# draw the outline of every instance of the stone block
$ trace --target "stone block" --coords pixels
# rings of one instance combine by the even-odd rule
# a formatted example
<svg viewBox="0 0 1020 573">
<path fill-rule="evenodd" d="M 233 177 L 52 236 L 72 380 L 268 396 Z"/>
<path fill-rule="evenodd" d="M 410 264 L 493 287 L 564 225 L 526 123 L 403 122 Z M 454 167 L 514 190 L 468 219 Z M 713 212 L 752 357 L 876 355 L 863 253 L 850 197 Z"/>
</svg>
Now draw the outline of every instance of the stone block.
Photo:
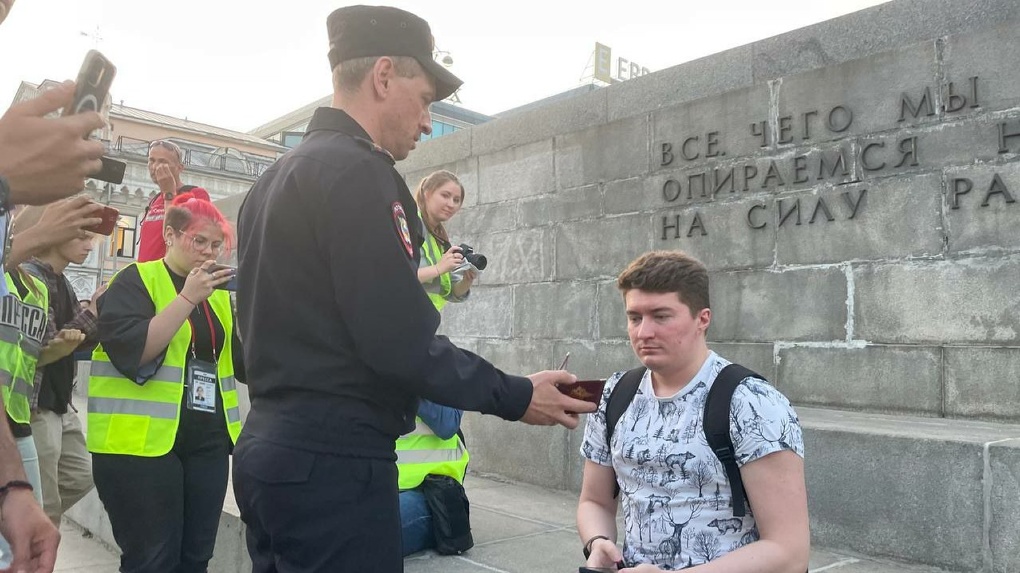
<svg viewBox="0 0 1020 573">
<path fill-rule="evenodd" d="M 450 164 L 469 158 L 472 154 L 472 138 L 473 132 L 471 128 L 466 128 L 453 133 L 418 144 L 417 148 L 410 153 L 408 157 L 396 164 L 397 169 L 404 174 L 428 170 L 435 166 Z M 409 188 L 415 186 L 420 178 L 414 179 L 408 178 Z"/>
<path fill-rule="evenodd" d="M 611 86 L 603 90 L 607 96 L 609 121 L 645 113 L 680 103 L 686 102 L 750 86 L 752 82 L 752 52 L 749 45 L 728 50 Z"/>
<path fill-rule="evenodd" d="M 778 225 L 775 255 L 779 265 L 833 263 L 845 261 L 934 256 L 941 254 L 943 246 L 941 177 L 934 173 L 908 178 L 892 178 L 866 183 L 841 186 L 831 190 L 800 193 L 769 201 L 762 201 L 769 225 Z"/>
<path fill-rule="evenodd" d="M 563 356 L 557 357 L 548 341 L 525 339 L 502 340 L 490 339 L 478 340 L 477 347 L 477 353 L 505 372 L 517 375 L 526 375 L 543 370 L 554 369 L 559 363 Z"/>
<path fill-rule="evenodd" d="M 588 279 L 617 276 L 631 260 L 653 248 L 653 229 L 651 216 L 640 214 L 601 219 L 594 222 L 573 222 L 556 226 L 556 279 Z"/>
<path fill-rule="evenodd" d="M 1020 438 L 1009 441 L 991 444 L 989 448 L 991 488 L 990 497 L 991 519 L 988 525 L 992 563 L 991 572 L 996 573 L 1011 573 L 1020 570 L 1020 521 L 1016 517 L 1020 512 L 1020 498 L 1016 495 L 1020 488 Z"/>
<path fill-rule="evenodd" d="M 712 339 L 722 342 L 772 342 L 778 340 L 794 341 L 809 340 L 813 341 L 842 340 L 846 338 L 847 306 L 847 279 L 840 269 L 827 268 L 778 271 L 711 272 Z"/>
<path fill-rule="evenodd" d="M 1017 223 L 1020 213 L 1020 162 L 1002 165 L 973 167 L 946 170 L 946 213 L 949 251 L 953 253 L 1011 251 L 1020 250 L 1020 227 Z"/>
<path fill-rule="evenodd" d="M 660 172 L 646 179 L 641 205 L 663 205 L 676 206 L 777 195 L 803 189 L 828 189 L 857 181 L 856 166 L 856 153 L 853 140 L 833 142 L 823 142 L 775 151 L 767 155 L 741 158 L 717 162 L 709 165 L 695 165 L 684 169 Z"/>
<path fill-rule="evenodd" d="M 752 213 L 755 205 L 761 203 L 769 204 L 773 201 L 742 200 L 716 202 L 658 211 L 651 216 L 657 227 L 654 249 L 679 249 L 699 259 L 711 270 L 726 270 L 769 267 L 774 264 L 776 252 L 776 227 L 774 223 L 760 229 L 752 229 L 748 220 L 749 216 L 769 217 L 758 213 Z"/>
<path fill-rule="evenodd" d="M 1015 41 L 1020 35 L 1020 21 L 1015 20 L 996 27 L 953 36 L 945 43 L 943 57 L 946 81 L 954 83 L 955 92 L 968 97 L 965 108 L 956 113 L 971 114 L 1013 108 L 1017 106 L 1017 96 L 1020 92 L 1020 70 L 1015 63 L 1020 60 L 1020 42 Z M 972 95 L 970 78 L 977 77 L 978 108 L 971 107 L 974 103 Z M 958 105 L 963 103 L 957 100 Z"/>
<path fill-rule="evenodd" d="M 770 383 L 779 388 L 779 379 L 776 374 L 776 368 L 773 344 L 708 342 L 709 348 L 724 358 L 734 363 L 740 364 L 765 377 Z M 711 339 L 713 332 L 711 327 L 708 332 Z"/>
<path fill-rule="evenodd" d="M 562 487 L 566 479 L 567 441 L 567 430 L 562 427 L 531 426 L 521 423 L 511 423 L 492 416 L 485 416 L 472 412 L 465 412 L 462 423 L 471 456 L 471 471 L 497 474 L 504 477 L 547 487 Z"/>
<path fill-rule="evenodd" d="M 517 286 L 515 290 L 513 320 L 514 336 L 529 338 L 558 338 L 589 339 L 593 338 L 595 311 L 595 283 L 560 282 L 558 283 L 540 283 Z"/>
<path fill-rule="evenodd" d="M 946 415 L 969 418 L 981 418 L 1005 420 L 1014 423 L 1020 423 L 1020 371 L 1020 348 L 955 347 L 949 346 L 944 349 L 945 363 L 945 399 Z"/>
<path fill-rule="evenodd" d="M 524 227 L 555 225 L 567 221 L 592 218 L 602 215 L 602 192 L 599 185 L 588 185 L 577 188 L 559 190 L 551 194 L 520 200 L 518 207 L 520 215 L 520 225 Z"/>
<path fill-rule="evenodd" d="M 934 42 L 926 41 L 784 78 L 779 86 L 778 122 L 774 127 L 778 145 L 798 145 L 808 141 L 824 141 L 925 123 L 937 122 L 940 118 L 934 92 L 927 100 L 931 105 L 932 116 L 921 111 L 916 119 L 908 112 L 903 122 L 901 118 L 901 95 L 906 93 L 917 107 L 926 87 L 930 88 L 937 69 Z"/>
<path fill-rule="evenodd" d="M 461 235 L 477 235 L 503 231 L 515 228 L 517 224 L 517 203 L 510 201 L 504 202 L 480 204 L 461 210 L 447 225 L 448 230 L 452 238 Z"/>
<path fill-rule="evenodd" d="M 857 174 L 863 181 L 910 174 L 940 172 L 944 167 L 956 165 L 968 166 L 985 161 L 997 161 L 999 157 L 996 123 L 991 117 L 985 116 L 956 122 L 942 123 L 916 128 L 862 136 L 855 140 Z"/>
<path fill-rule="evenodd" d="M 586 130 L 557 136 L 555 143 L 557 189 L 565 189 L 641 175 L 648 172 L 648 117 L 640 116 L 590 128 Z"/>
<path fill-rule="evenodd" d="M 986 443 L 1009 436 L 1008 427 L 942 420 L 797 408 L 805 433 L 806 471 L 813 544 L 846 549 L 873 556 L 888 556 L 958 571 L 977 571 L 982 561 L 982 535 L 985 509 L 983 448 Z"/>
<path fill-rule="evenodd" d="M 769 87 L 765 84 L 722 93 L 712 97 L 658 110 L 652 113 L 652 140 L 650 158 L 651 171 L 656 171 L 665 168 L 675 169 L 730 158 L 737 158 L 757 154 L 762 150 L 760 138 L 751 136 L 750 127 L 754 122 L 768 119 L 769 105 Z M 664 148 L 664 144 L 669 146 L 668 155 Z"/>
<path fill-rule="evenodd" d="M 753 46 L 754 82 L 759 82 L 867 56 L 879 52 L 896 49 L 903 45 L 995 25 L 1002 22 L 1020 19 L 1020 6 L 1014 2 L 999 0 L 969 0 L 961 1 L 939 0 L 902 0 L 897 2 L 889 2 L 757 42 Z"/>
<path fill-rule="evenodd" d="M 779 349 L 778 378 L 782 391 L 793 403 L 814 406 L 882 412 L 902 412 L 916 415 L 937 416 L 942 415 L 942 356 L 940 348 L 924 347 L 907 347 L 869 346 L 862 348 L 824 348 L 795 346 Z"/>
<path fill-rule="evenodd" d="M 640 366 L 640 363 L 634 354 L 628 341 L 596 342 L 568 340 L 555 342 L 553 355 L 555 359 L 545 369 L 558 367 L 566 353 L 570 353 L 567 370 L 584 380 L 591 379 L 605 379 L 616 372 Z"/>
<path fill-rule="evenodd" d="M 661 176 L 653 176 L 644 178 L 634 178 L 604 183 L 604 211 L 606 215 L 625 214 L 650 211 L 658 208 L 667 203 L 663 197 L 662 187 L 666 178 Z"/>
<path fill-rule="evenodd" d="M 628 336 L 626 311 L 622 294 L 616 286 L 616 279 L 598 283 L 597 294 L 598 315 L 597 320 L 599 332 L 597 337 L 601 340 L 614 339 L 626 340 Z M 620 272 L 625 268 L 621 266 Z"/>
<path fill-rule="evenodd" d="M 545 281 L 552 278 L 555 258 L 554 239 L 554 231 L 548 228 L 520 229 L 509 232 L 497 232 L 484 234 L 477 244 L 473 246 L 477 252 L 486 256 L 489 264 L 482 274 L 485 284 L 514 284 Z"/>
<path fill-rule="evenodd" d="M 555 189 L 554 174 L 554 156 L 552 138 L 534 143 L 519 146 L 478 157 L 479 167 L 478 203 L 491 203 L 550 193 Z"/>
<path fill-rule="evenodd" d="M 549 103 L 537 108 L 509 115 L 471 128 L 472 136 L 472 154 L 481 156 L 512 147 L 550 139 L 558 135 L 582 130 L 605 123 L 607 119 L 607 90 L 599 90 Z"/>
<path fill-rule="evenodd" d="M 1020 272 L 1020 260 L 1012 258 L 954 260 L 865 265 L 854 268 L 854 337 L 872 342 L 886 343 L 937 344 L 969 343 L 988 344 L 1015 344 L 1020 334 L 1020 304 L 1016 297 L 1016 278 Z"/>
<path fill-rule="evenodd" d="M 511 287 L 490 286 L 478 285 L 473 288 L 470 301 L 462 304 L 450 304 L 445 307 L 442 314 L 442 331 L 461 337 L 483 337 L 506 338 L 511 337 L 513 306 L 513 296 Z"/>
</svg>

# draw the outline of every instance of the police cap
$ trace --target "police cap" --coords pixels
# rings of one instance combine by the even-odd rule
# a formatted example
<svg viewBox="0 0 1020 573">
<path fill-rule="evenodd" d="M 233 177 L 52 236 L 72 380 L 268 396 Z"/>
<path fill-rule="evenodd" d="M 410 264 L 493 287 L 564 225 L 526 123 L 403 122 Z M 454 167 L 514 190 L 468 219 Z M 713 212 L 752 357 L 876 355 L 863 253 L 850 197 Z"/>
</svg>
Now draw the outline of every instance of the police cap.
<svg viewBox="0 0 1020 573">
<path fill-rule="evenodd" d="M 332 69 L 342 62 L 357 58 L 387 56 L 411 56 L 435 79 L 436 87 L 435 101 L 445 99 L 464 83 L 433 59 L 434 41 L 429 24 L 421 18 L 409 12 L 394 7 L 358 5 L 339 8 L 327 17 L 327 25 L 330 43 L 329 58 Z"/>
</svg>

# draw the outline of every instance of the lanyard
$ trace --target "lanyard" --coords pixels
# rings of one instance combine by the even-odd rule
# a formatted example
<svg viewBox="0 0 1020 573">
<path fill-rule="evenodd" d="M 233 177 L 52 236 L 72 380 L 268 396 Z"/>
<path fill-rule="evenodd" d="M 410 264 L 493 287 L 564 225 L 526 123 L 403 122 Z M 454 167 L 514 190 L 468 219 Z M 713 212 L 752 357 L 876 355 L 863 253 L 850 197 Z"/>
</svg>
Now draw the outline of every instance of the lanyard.
<svg viewBox="0 0 1020 573">
<path fill-rule="evenodd" d="M 217 364 L 216 350 L 217 346 L 216 335 L 211 315 L 212 314 L 207 300 L 202 301 L 202 307 L 208 324 L 212 348 L 213 362 Z M 191 351 L 193 358 L 197 358 L 195 350 L 195 342 L 196 338 L 195 333 L 195 328 L 190 316 L 189 314 L 188 319 L 192 329 Z"/>
</svg>

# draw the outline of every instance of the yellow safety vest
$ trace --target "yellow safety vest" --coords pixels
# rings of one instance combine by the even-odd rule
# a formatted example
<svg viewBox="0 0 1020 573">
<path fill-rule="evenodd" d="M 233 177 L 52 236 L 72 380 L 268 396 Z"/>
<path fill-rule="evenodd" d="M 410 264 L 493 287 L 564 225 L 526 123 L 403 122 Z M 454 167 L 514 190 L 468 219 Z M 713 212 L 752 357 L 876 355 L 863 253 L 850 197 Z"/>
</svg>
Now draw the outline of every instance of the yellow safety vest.
<svg viewBox="0 0 1020 573">
<path fill-rule="evenodd" d="M 20 273 L 29 290 L 25 297 L 21 297 L 9 273 L 3 273 L 10 295 L 3 298 L 0 308 L 0 385 L 6 412 L 15 423 L 28 424 L 31 418 L 31 408 L 30 403 L 33 391 L 36 368 L 48 322 L 48 291 L 45 283 L 26 273 Z"/>
<path fill-rule="evenodd" d="M 470 455 L 458 436 L 454 436 L 447 440 L 442 439 L 434 434 L 430 428 L 417 416 L 415 430 L 398 438 L 396 442 L 396 449 L 398 472 L 398 485 L 400 490 L 412 489 L 420 485 L 427 475 L 446 475 L 462 483 Z"/>
<path fill-rule="evenodd" d="M 93 353 L 88 392 L 88 419 L 87 445 L 90 452 L 154 457 L 164 455 L 170 451 L 176 439 L 185 387 L 186 364 L 192 341 L 192 329 L 189 321 L 185 321 L 170 342 L 163 363 L 157 372 L 141 386 L 127 378 L 116 369 L 100 344 Z M 236 442 L 241 426 L 236 383 L 233 375 L 232 346 L 233 323 L 229 296 L 226 291 L 216 289 L 207 301 L 224 330 L 224 341 L 217 368 L 226 424 L 232 442 Z M 157 313 L 162 312 L 178 295 L 162 259 L 136 264 L 141 279 L 152 299 Z"/>
<path fill-rule="evenodd" d="M 452 285 L 450 273 L 444 273 L 422 285 L 437 310 L 441 311 L 443 307 L 448 303 L 447 298 L 452 291 Z M 426 262 L 430 265 L 437 265 L 444 254 L 436 238 L 426 229 L 424 233 L 425 239 L 423 246 L 422 254 Z"/>
</svg>

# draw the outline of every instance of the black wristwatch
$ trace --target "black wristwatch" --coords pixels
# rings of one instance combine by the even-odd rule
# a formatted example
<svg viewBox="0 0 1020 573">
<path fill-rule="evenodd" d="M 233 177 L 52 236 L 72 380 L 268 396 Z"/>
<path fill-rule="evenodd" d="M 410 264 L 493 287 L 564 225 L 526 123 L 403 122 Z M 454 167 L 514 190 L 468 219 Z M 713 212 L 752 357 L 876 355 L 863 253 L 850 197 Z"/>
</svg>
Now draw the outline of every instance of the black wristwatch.
<svg viewBox="0 0 1020 573">
<path fill-rule="evenodd" d="M 10 199 L 10 187 L 7 178 L 0 174 L 0 216 L 1 216 L 10 212 L 12 207 Z"/>
<path fill-rule="evenodd" d="M 596 540 L 601 539 L 612 541 L 610 538 L 604 535 L 595 535 L 586 542 L 583 548 L 583 555 L 586 560 L 590 557 L 592 545 Z"/>
</svg>

